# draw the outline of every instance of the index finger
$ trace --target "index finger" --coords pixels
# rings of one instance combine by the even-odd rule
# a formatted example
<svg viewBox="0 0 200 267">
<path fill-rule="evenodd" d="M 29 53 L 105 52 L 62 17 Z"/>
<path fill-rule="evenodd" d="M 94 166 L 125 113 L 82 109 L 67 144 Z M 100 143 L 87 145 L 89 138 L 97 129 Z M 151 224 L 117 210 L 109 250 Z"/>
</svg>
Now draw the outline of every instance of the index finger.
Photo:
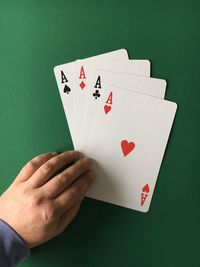
<svg viewBox="0 0 200 267">
<path fill-rule="evenodd" d="M 29 183 L 32 188 L 35 188 L 43 186 L 44 184 L 48 182 L 50 178 L 63 168 L 68 164 L 70 164 L 75 161 L 82 157 L 82 154 L 76 151 L 66 151 L 52 158 L 44 163 L 32 176 L 29 180 Z"/>
<path fill-rule="evenodd" d="M 15 182 L 23 182 L 29 179 L 44 163 L 54 157 L 58 155 L 58 152 L 53 152 L 51 153 L 47 153 L 39 155 L 35 157 L 26 164 L 21 170 L 17 176 L 15 180 Z"/>
</svg>

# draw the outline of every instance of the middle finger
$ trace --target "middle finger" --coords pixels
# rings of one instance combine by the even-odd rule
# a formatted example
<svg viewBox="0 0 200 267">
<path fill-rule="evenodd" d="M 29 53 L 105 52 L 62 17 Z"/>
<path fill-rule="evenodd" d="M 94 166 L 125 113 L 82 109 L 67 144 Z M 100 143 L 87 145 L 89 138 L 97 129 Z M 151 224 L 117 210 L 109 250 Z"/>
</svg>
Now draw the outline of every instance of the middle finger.
<svg viewBox="0 0 200 267">
<path fill-rule="evenodd" d="M 62 172 L 54 177 L 46 183 L 43 187 L 43 192 L 47 194 L 49 197 L 53 198 L 57 196 L 67 187 L 75 180 L 90 168 L 91 162 L 90 158 L 84 157 L 77 161 L 72 165 Z"/>
</svg>

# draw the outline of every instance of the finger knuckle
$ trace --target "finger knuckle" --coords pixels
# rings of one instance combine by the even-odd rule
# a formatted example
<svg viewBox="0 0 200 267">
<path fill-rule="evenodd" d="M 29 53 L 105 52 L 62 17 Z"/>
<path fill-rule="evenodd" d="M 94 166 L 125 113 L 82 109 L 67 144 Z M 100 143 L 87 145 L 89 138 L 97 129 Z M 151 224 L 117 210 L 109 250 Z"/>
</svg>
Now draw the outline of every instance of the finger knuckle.
<svg viewBox="0 0 200 267">
<path fill-rule="evenodd" d="M 84 160 L 83 159 L 82 157 L 81 159 L 77 161 L 77 166 L 80 168 L 86 167 L 84 166 L 86 165 Z"/>
<path fill-rule="evenodd" d="M 77 151 L 71 150 L 73 151 L 69 151 L 68 154 L 68 156 L 71 158 L 77 158 L 78 157 L 80 153 Z"/>
<path fill-rule="evenodd" d="M 43 172 L 47 173 L 52 172 L 54 167 L 52 163 L 48 162 L 44 163 L 43 167 L 42 165 Z"/>
<path fill-rule="evenodd" d="M 71 194 L 72 198 L 79 196 L 81 192 L 80 193 L 80 189 L 75 183 L 71 188 Z"/>
<path fill-rule="evenodd" d="M 42 201 L 42 197 L 38 194 L 36 195 L 37 194 L 31 196 L 31 206 L 33 207 L 37 207 L 41 206 Z"/>
<path fill-rule="evenodd" d="M 65 175 L 67 180 L 69 180 L 73 178 L 74 176 L 74 171 L 69 169 L 68 169 L 64 175 Z"/>
<path fill-rule="evenodd" d="M 73 174 L 69 171 L 62 173 L 58 175 L 58 179 L 59 183 L 65 185 L 68 181 L 72 179 L 73 175 Z"/>
<path fill-rule="evenodd" d="M 79 176 L 84 172 L 85 168 L 84 162 L 82 160 L 78 160 L 73 166 L 73 170 L 74 174 L 79 175 Z"/>
<path fill-rule="evenodd" d="M 67 175 L 61 174 L 59 175 L 58 175 L 56 180 L 58 184 L 62 186 L 63 185 L 65 185 L 67 177 Z"/>
<path fill-rule="evenodd" d="M 38 166 L 38 162 L 36 158 L 32 159 L 31 162 L 30 160 L 28 164 L 29 166 L 29 167 L 34 169 Z"/>
<path fill-rule="evenodd" d="M 50 223 L 56 220 L 57 218 L 57 211 L 55 207 L 55 205 L 51 204 L 49 204 L 44 210 L 43 217 L 44 221 L 47 221 L 45 222 Z"/>
</svg>

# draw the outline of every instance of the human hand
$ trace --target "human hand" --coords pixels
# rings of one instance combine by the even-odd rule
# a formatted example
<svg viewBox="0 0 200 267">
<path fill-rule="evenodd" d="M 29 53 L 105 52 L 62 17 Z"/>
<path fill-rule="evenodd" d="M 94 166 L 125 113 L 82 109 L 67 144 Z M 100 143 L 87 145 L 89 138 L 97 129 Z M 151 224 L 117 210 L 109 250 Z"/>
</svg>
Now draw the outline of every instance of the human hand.
<svg viewBox="0 0 200 267">
<path fill-rule="evenodd" d="M 95 172 L 89 169 L 92 161 L 78 152 L 74 151 L 70 151 L 59 154 L 57 153 L 49 153 L 40 155 L 31 160 L 25 165 L 9 188 L 3 194 L 0 198 L 0 218 L 13 228 L 21 237 L 29 247 L 34 247 L 52 238 L 62 232 L 74 218 L 78 211 L 82 200 L 88 188 L 95 178 Z M 60 173 L 55 175 L 56 172 L 66 165 L 72 163 L 72 165 Z"/>
</svg>

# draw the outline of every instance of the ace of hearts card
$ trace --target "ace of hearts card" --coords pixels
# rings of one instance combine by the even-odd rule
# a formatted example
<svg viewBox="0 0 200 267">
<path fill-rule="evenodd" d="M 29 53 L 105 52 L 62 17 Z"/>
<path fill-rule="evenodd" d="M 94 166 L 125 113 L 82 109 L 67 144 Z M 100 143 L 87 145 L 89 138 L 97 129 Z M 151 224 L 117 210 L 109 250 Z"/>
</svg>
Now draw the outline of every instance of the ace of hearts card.
<svg viewBox="0 0 200 267">
<path fill-rule="evenodd" d="M 94 160 L 94 168 L 97 174 L 97 178 L 88 191 L 87 196 L 128 208 L 144 212 L 148 211 L 153 194 L 162 161 L 177 107 L 176 103 L 126 90 L 109 86 L 109 93 L 103 97 L 93 127 L 90 141 L 85 153 Z"/>
</svg>

